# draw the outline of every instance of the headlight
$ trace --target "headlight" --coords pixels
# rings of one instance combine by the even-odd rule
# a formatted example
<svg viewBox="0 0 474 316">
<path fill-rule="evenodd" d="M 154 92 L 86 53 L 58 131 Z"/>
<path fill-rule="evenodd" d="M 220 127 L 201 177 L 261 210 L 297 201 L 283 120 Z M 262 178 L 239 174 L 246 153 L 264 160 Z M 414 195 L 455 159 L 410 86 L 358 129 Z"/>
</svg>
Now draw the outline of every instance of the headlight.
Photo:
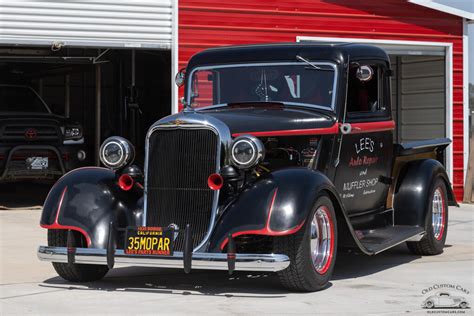
<svg viewBox="0 0 474 316">
<path fill-rule="evenodd" d="M 67 139 L 78 139 L 82 138 L 82 132 L 81 127 L 77 126 L 66 126 L 64 130 L 64 138 Z"/>
<path fill-rule="evenodd" d="M 128 164 L 132 163 L 135 155 L 134 147 L 129 141 L 124 138 L 116 136 L 114 136 L 106 139 L 101 146 L 100 151 L 100 159 L 103 164 L 107 167 L 113 169 L 118 169 L 123 167 Z"/>
<path fill-rule="evenodd" d="M 236 138 L 234 140 L 231 147 L 231 153 L 230 157 L 232 164 L 238 168 L 243 169 L 250 168 L 256 165 L 264 159 L 265 149 L 263 143 L 257 138 L 253 136 L 249 135 L 244 135 Z"/>
</svg>

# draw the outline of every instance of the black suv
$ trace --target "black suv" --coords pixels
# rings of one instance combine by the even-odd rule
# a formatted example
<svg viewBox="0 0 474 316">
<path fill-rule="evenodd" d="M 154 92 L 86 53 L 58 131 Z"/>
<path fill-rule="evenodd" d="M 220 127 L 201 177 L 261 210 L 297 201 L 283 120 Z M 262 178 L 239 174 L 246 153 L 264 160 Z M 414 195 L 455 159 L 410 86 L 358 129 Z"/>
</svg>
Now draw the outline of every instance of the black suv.
<svg viewBox="0 0 474 316">
<path fill-rule="evenodd" d="M 67 118 L 53 114 L 47 105 L 37 92 L 28 86 L 0 84 L 0 182 L 6 182 L 18 180 L 37 179 L 54 179 L 79 166 L 83 163 L 86 157 L 86 153 L 83 148 L 84 142 L 81 125 Z"/>
</svg>

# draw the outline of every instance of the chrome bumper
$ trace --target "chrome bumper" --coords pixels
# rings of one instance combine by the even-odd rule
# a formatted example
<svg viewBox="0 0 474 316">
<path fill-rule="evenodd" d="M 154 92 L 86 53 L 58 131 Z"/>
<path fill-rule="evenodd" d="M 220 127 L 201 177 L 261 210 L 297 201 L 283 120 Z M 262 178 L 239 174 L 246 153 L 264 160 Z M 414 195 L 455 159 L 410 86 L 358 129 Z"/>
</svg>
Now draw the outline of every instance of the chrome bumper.
<svg viewBox="0 0 474 316">
<path fill-rule="evenodd" d="M 288 267 L 290 263 L 288 256 L 280 254 L 241 254 L 237 253 L 235 261 L 235 270 L 240 271 L 263 271 L 274 272 L 282 270 Z M 183 252 L 174 252 L 173 256 L 127 255 L 123 250 L 117 249 L 114 254 L 115 266 L 138 266 L 149 267 L 172 268 L 184 268 L 183 257 Z M 196 252 L 192 254 L 192 269 L 228 270 L 228 261 L 226 253 L 206 253 Z M 107 249 L 85 248 L 76 248 L 75 253 L 74 262 L 78 264 L 92 264 L 107 265 Z M 38 258 L 43 261 L 68 263 L 68 252 L 67 247 L 58 247 L 40 246 L 38 250 Z"/>
</svg>

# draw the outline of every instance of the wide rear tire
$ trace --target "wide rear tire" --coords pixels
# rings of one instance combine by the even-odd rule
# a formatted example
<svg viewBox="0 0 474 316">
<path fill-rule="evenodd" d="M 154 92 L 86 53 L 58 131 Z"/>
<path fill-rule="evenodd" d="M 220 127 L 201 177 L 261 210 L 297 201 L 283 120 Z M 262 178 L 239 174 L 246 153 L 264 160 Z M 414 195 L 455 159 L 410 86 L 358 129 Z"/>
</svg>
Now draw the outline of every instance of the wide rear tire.
<svg viewBox="0 0 474 316">
<path fill-rule="evenodd" d="M 335 213 L 333 204 L 330 198 L 326 195 L 320 195 L 316 201 L 314 207 L 308 215 L 304 226 L 296 234 L 274 238 L 274 245 L 275 253 L 287 254 L 291 262 L 289 267 L 277 273 L 283 286 L 292 291 L 310 292 L 324 289 L 327 285 L 332 275 L 336 257 L 337 243 L 337 226 Z"/>
<path fill-rule="evenodd" d="M 407 242 L 408 249 L 413 253 L 417 255 L 433 255 L 442 254 L 447 235 L 448 221 L 448 206 L 447 191 L 445 183 L 441 178 L 437 178 L 434 182 L 430 192 L 428 209 L 426 213 L 427 215 L 425 221 L 425 234 L 421 240 L 417 242 Z"/>
<path fill-rule="evenodd" d="M 68 281 L 75 282 L 87 282 L 101 280 L 109 270 L 107 266 L 101 265 L 79 264 L 60 263 L 54 262 L 52 264 L 59 276 Z M 48 245 L 56 247 L 67 247 L 67 230 L 60 230 L 48 229 Z M 78 244 L 74 246 L 81 247 L 88 247 L 82 235 L 76 232 L 74 232 Z"/>
</svg>

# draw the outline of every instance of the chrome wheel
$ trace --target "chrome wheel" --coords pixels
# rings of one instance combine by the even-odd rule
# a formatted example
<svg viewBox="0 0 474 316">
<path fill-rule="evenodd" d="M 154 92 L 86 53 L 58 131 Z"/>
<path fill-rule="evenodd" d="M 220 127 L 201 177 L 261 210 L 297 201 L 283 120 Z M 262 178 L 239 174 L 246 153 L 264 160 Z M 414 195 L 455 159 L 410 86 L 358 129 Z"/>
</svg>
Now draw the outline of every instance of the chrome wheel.
<svg viewBox="0 0 474 316">
<path fill-rule="evenodd" d="M 310 242 L 310 247 L 312 263 L 315 270 L 320 274 L 324 274 L 329 269 L 333 255 L 334 249 L 334 229 L 332 220 L 328 208 L 325 206 L 320 206 L 315 212 L 311 221 Z"/>
<path fill-rule="evenodd" d="M 442 239 L 445 227 L 445 206 L 443 193 L 442 189 L 438 187 L 434 191 L 432 203 L 432 226 L 434 237 L 438 240 Z"/>
</svg>

